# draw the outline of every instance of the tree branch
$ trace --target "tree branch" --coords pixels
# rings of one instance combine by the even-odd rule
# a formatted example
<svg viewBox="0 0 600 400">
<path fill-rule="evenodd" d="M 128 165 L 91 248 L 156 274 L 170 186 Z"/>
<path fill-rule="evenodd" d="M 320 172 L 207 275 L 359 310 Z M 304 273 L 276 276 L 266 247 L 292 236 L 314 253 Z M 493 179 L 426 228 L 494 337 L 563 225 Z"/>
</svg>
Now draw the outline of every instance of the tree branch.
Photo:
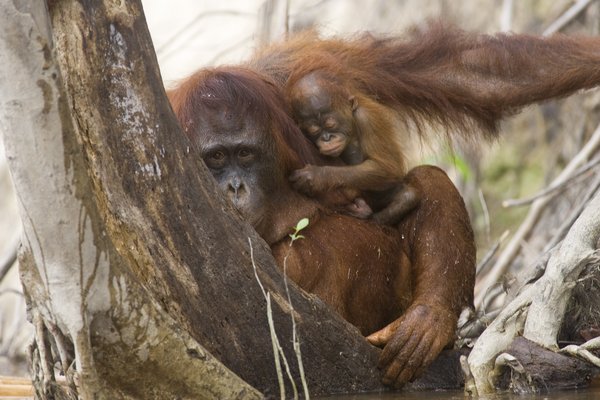
<svg viewBox="0 0 600 400">
<path fill-rule="evenodd" d="M 514 338 L 522 331 L 524 337 L 547 348 L 557 348 L 556 338 L 571 291 L 585 265 L 599 256 L 595 247 L 600 235 L 600 193 L 597 193 L 571 228 L 559 249 L 550 259 L 545 273 L 539 280 L 523 289 L 515 299 L 506 306 L 478 339 L 468 359 L 469 366 L 473 381 L 468 386 L 475 387 L 478 395 L 494 392 L 495 385 L 493 372 L 496 356 L 506 350 Z"/>
<path fill-rule="evenodd" d="M 505 275 L 514 257 L 519 253 L 522 243 L 530 233 L 545 207 L 551 198 L 541 198 L 534 201 L 526 217 L 505 248 L 488 274 L 484 276 L 476 283 L 475 298 L 475 304 L 478 308 L 482 303 L 487 288 L 500 281 L 500 278 Z M 552 182 L 551 186 L 555 186 L 569 179 L 573 173 L 591 157 L 600 146 L 600 124 L 594 132 L 589 140 L 579 153 L 574 157 L 559 175 Z"/>
</svg>

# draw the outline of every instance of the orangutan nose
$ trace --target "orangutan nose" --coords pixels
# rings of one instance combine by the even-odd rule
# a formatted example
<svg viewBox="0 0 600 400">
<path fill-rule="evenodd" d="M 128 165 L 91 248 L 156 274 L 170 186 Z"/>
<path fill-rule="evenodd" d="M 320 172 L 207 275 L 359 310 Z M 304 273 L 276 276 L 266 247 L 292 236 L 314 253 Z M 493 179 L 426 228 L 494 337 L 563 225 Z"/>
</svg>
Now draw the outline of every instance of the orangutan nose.
<svg viewBox="0 0 600 400">
<path fill-rule="evenodd" d="M 235 176 L 229 181 L 229 185 L 228 189 L 230 196 L 232 196 L 234 201 L 238 200 L 239 193 L 244 190 L 244 186 L 239 177 Z"/>
</svg>

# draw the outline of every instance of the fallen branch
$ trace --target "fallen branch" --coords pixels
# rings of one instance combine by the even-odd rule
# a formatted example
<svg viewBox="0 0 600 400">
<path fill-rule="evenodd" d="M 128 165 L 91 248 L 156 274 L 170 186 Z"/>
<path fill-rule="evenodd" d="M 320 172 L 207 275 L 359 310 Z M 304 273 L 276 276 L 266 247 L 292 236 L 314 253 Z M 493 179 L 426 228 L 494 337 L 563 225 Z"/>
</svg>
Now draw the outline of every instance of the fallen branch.
<svg viewBox="0 0 600 400">
<path fill-rule="evenodd" d="M 34 393 L 33 391 L 33 387 L 31 383 L 27 384 L 8 384 L 0 383 L 0 397 L 32 397 Z"/>
<path fill-rule="evenodd" d="M 0 376 L 0 385 L 31 385 L 31 379 L 26 377 L 18 377 L 4 376 Z"/>
<path fill-rule="evenodd" d="M 509 361 L 504 366 L 500 367 L 494 372 L 499 374 L 498 379 L 500 389 L 508 389 L 519 394 L 532 393 L 538 393 L 542 391 L 580 388 L 589 385 L 592 376 L 597 375 L 597 370 L 590 364 L 583 360 L 549 350 L 521 337 L 517 337 L 502 356 Z"/>
<path fill-rule="evenodd" d="M 505 248 L 492 268 L 489 273 L 484 276 L 476 282 L 475 299 L 475 304 L 477 308 L 481 305 L 486 292 L 483 289 L 487 288 L 499 281 L 502 276 L 506 274 L 514 257 L 518 254 L 523 243 L 537 222 L 542 212 L 550 200 L 549 198 L 542 198 L 534 201 L 525 219 Z M 556 185 L 569 179 L 575 171 L 589 159 L 597 150 L 600 146 L 600 124 L 596 129 L 589 140 L 581 150 L 569 163 L 559 175 L 554 180 L 550 186 Z"/>
<path fill-rule="evenodd" d="M 494 374 L 496 357 L 508 349 L 513 339 L 523 333 L 523 337 L 547 349 L 558 349 L 556 340 L 573 287 L 575 286 L 583 268 L 589 263 L 598 261 L 599 253 L 595 248 L 600 234 L 600 193 L 597 193 L 573 225 L 557 251 L 551 256 L 544 274 L 539 280 L 523 289 L 514 300 L 507 305 L 478 339 L 468 359 L 469 367 L 472 379 L 468 386 L 474 388 L 479 396 L 494 392 L 497 382 Z"/>
<path fill-rule="evenodd" d="M 513 297 L 526 285 L 532 283 L 541 277 L 550 258 L 552 249 L 560 243 L 574 223 L 581 214 L 595 194 L 600 188 L 600 174 L 588 186 L 588 191 L 579 199 L 580 203 L 576 208 L 571 211 L 568 217 L 564 219 L 563 223 L 555 230 L 556 232 L 552 238 L 545 246 L 536 262 L 533 263 L 534 267 L 526 269 L 520 274 L 516 278 L 517 285 L 511 283 L 508 285 L 499 282 L 486 289 L 486 291 L 481 303 L 478 308 L 481 312 L 485 312 L 501 295 L 506 294 L 508 300 L 504 300 L 507 302 Z"/>
<path fill-rule="evenodd" d="M 0 398 L 9 397 L 34 397 L 34 392 L 31 378 L 26 377 L 5 376 L 0 376 Z M 64 387 L 68 386 L 66 379 L 57 375 L 55 383 Z"/>
<path fill-rule="evenodd" d="M 560 351 L 562 352 L 577 356 L 594 365 L 600 368 L 600 358 L 591 352 L 595 350 L 600 350 L 600 337 L 596 337 L 578 346 L 576 345 L 571 345 L 567 346 Z"/>
</svg>

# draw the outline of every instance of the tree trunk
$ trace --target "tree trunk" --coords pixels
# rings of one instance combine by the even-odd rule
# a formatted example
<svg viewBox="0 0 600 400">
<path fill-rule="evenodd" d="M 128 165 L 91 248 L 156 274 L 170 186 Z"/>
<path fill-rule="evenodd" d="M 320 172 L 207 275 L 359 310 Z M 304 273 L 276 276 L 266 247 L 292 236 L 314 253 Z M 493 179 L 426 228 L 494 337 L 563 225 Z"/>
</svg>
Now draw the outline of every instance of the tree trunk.
<svg viewBox="0 0 600 400">
<path fill-rule="evenodd" d="M 5 98 L 0 107 L 8 160 L 18 195 L 24 227 L 23 247 L 20 256 L 22 278 L 36 332 L 32 354 L 38 398 L 47 398 L 57 391 L 76 393 L 83 398 L 259 398 L 260 393 L 237 376 L 266 394 L 279 392 L 264 297 L 254 275 L 249 245 L 250 239 L 259 278 L 273 300 L 273 316 L 280 341 L 297 376 L 291 343 L 290 309 L 282 278 L 266 245 L 227 203 L 179 128 L 167 101 L 140 2 L 62 1 L 39 2 L 6 2 L 0 5 L 0 78 Z M 291 294 L 309 387 L 314 395 L 345 391 L 381 389 L 376 364 L 378 352 L 352 327 L 328 309 L 324 303 L 291 285 Z M 69 388 L 55 384 L 54 361 L 58 361 Z"/>
<path fill-rule="evenodd" d="M 84 161 L 72 124 L 58 69 L 52 57 L 53 49 L 44 2 L 19 3 L 4 2 L 0 8 L 1 32 L 0 51 L 2 55 L 0 85 L 4 90 L 0 114 L 9 164 L 18 195 L 24 231 L 20 260 L 21 276 L 35 330 L 35 342 L 32 347 L 33 374 L 37 398 L 51 398 L 76 393 L 83 398 L 163 398 L 177 396 L 184 398 L 260 398 L 259 392 L 247 385 L 204 350 L 164 309 L 142 286 L 131 270 L 131 262 L 117 252 L 106 228 L 88 178 Z M 61 386 L 54 370 L 56 361 L 67 382 Z"/>
</svg>

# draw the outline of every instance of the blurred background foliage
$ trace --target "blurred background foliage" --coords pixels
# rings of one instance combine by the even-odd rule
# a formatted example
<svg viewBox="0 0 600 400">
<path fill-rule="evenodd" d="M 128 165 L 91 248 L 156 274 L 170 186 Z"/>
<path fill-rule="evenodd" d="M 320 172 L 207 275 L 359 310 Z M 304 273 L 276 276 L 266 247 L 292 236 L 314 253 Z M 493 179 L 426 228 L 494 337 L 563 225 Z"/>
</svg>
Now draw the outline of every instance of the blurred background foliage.
<svg viewBox="0 0 600 400">
<path fill-rule="evenodd" d="M 293 32 L 314 26 L 324 35 L 350 36 L 367 30 L 377 35 L 397 36 L 414 24 L 421 24 L 431 18 L 439 18 L 467 30 L 489 33 L 508 31 L 519 33 L 542 34 L 567 11 L 578 5 L 582 8 L 560 28 L 560 32 L 598 35 L 600 20 L 600 1 L 548 0 L 471 0 L 467 1 L 433 0 L 295 0 L 287 1 L 241 0 L 220 1 L 216 0 L 142 0 L 165 84 L 168 88 L 201 67 L 226 63 L 237 63 L 247 59 L 261 41 L 269 40 L 269 26 L 278 24 L 275 10 L 282 9 L 289 18 L 289 30 Z M 506 208 L 501 205 L 503 201 L 531 196 L 547 186 L 581 149 L 600 122 L 600 91 L 592 90 L 565 99 L 530 107 L 502 124 L 502 137 L 495 143 L 454 143 L 450 149 L 446 143 L 413 141 L 412 165 L 423 163 L 437 164 L 447 171 L 465 198 L 476 233 L 480 259 L 497 242 L 504 231 L 514 232 L 528 212 L 528 206 Z M 502 283 L 511 282 L 516 274 L 534 264 L 566 218 L 578 204 L 598 173 L 596 168 L 578 178 L 547 205 L 533 227 L 533 231 L 522 241 L 517 255 L 511 259 L 510 268 L 502 273 Z M 25 306 L 20 295 L 17 268 L 12 268 L 0 282 L 0 374 L 25 373 L 23 358 L 30 328 L 25 319 Z M 16 246 L 14 239 L 20 232 L 16 203 L 0 142 L 0 261 L 9 260 Z"/>
</svg>

